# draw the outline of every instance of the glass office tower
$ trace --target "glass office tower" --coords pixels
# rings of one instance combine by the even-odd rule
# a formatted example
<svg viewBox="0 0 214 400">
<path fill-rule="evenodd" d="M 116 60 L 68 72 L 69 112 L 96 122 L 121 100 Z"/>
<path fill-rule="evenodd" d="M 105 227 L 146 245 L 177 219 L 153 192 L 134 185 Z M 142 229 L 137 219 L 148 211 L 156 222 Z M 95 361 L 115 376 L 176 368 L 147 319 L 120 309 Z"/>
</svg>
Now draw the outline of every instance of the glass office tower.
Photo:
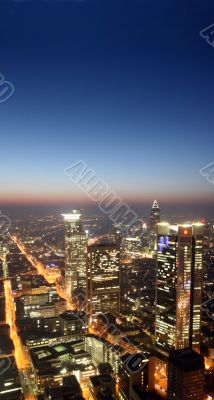
<svg viewBox="0 0 214 400">
<path fill-rule="evenodd" d="M 82 227 L 82 216 L 80 212 L 76 210 L 73 210 L 72 213 L 66 214 L 61 214 L 64 218 L 65 222 L 65 281 L 66 291 L 68 295 L 72 297 L 72 296 L 77 289 L 84 290 L 86 289 L 86 276 L 87 254 L 87 238 L 85 233 Z"/>
<path fill-rule="evenodd" d="M 158 249 L 157 260 L 156 283 L 156 324 L 155 331 L 156 344 L 168 350 L 173 349 L 178 349 L 191 347 L 199 352 L 200 347 L 201 307 L 202 274 L 203 256 L 203 237 L 204 225 L 199 223 L 188 225 L 170 225 L 167 223 L 160 223 L 158 226 Z"/>
<path fill-rule="evenodd" d="M 92 319 L 93 314 L 104 313 L 109 313 L 116 314 L 119 312 L 120 304 L 120 250 L 118 245 L 112 244 L 95 244 L 88 247 L 88 256 L 87 279 L 87 301 L 88 311 Z"/>
</svg>

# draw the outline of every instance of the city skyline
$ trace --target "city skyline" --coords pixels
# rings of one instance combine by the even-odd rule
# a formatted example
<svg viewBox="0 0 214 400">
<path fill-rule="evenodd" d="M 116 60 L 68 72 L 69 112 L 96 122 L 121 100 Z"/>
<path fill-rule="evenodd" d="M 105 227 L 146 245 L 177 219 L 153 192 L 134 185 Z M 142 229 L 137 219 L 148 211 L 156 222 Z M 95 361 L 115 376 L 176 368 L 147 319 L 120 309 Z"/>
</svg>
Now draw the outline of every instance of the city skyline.
<svg viewBox="0 0 214 400">
<path fill-rule="evenodd" d="M 0 400 L 214 400 L 214 215 L 213 211 L 214 185 L 213 126 L 214 0 L 207 0 L 206 5 L 200 0 L 167 0 L 161 2 L 139 0 L 0 0 L 0 129 L 1 135 L 0 178 Z"/>
<path fill-rule="evenodd" d="M 163 4 L 149 4 L 135 0 L 135 2 L 109 1 L 101 5 L 99 1 L 13 1 L 1 3 L 2 18 L 6 21 L 1 26 L 1 73 L 14 87 L 15 91 L 12 97 L 0 105 L 2 141 L 1 164 L 4 174 L 1 180 L 1 194 L 0 205 L 54 205 L 90 205 L 87 195 L 65 176 L 64 169 L 81 159 L 125 201 L 131 204 L 150 203 L 156 197 L 161 204 L 186 205 L 189 210 L 195 206 L 204 210 L 213 204 L 213 186 L 199 170 L 213 161 L 213 138 L 212 93 L 213 49 L 199 33 L 212 23 L 211 15 L 214 10 L 212 2 L 208 1 L 206 10 L 198 1 L 194 3 L 194 9 L 183 0 L 173 4 L 168 0 Z"/>
<path fill-rule="evenodd" d="M 1 360 L 4 369 L 0 371 L 0 392 L 9 400 L 25 399 L 30 400 L 53 398 L 65 391 L 74 392 L 78 390 L 82 397 L 77 396 L 76 400 L 96 400 L 100 397 L 92 389 L 100 381 L 100 394 L 103 390 L 102 373 L 106 374 L 107 381 L 111 383 L 112 396 L 102 399 L 115 400 L 121 398 L 128 400 L 132 398 L 132 393 L 136 392 L 136 400 L 155 397 L 161 400 L 179 396 L 181 400 L 191 397 L 197 400 L 213 399 L 213 364 L 212 341 L 213 314 L 212 310 L 214 225 L 210 223 L 171 225 L 161 220 L 161 208 L 155 199 L 150 210 L 150 225 L 141 227 L 142 236 L 134 229 L 127 231 L 127 225 L 115 223 L 108 232 L 101 234 L 100 227 L 105 225 L 104 220 L 91 215 L 85 219 L 78 209 L 68 214 L 39 217 L 18 218 L 0 239 L 0 303 L 1 348 L 4 356 Z M 158 234 L 154 236 L 155 224 Z M 118 388 L 115 393 L 114 388 L 117 382 Z M 8 382 L 6 390 L 4 383 Z"/>
</svg>

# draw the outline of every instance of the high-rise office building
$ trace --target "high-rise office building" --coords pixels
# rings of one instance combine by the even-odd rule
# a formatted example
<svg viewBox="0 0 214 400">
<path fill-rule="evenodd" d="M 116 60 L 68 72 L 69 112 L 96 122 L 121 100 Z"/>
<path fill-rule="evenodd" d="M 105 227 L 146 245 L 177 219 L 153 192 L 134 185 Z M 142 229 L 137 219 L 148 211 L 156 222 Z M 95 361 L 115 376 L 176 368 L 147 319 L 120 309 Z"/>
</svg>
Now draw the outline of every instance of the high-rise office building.
<svg viewBox="0 0 214 400">
<path fill-rule="evenodd" d="M 155 285 L 156 273 L 156 261 L 152 258 L 149 259 L 137 260 L 129 262 L 131 263 L 126 264 L 122 262 L 121 265 L 121 312 L 125 315 L 136 315 L 137 317 L 141 317 L 142 329 L 145 328 L 154 336 L 155 307 L 155 297 L 156 289 Z"/>
<path fill-rule="evenodd" d="M 64 218 L 65 222 L 65 279 L 66 291 L 69 296 L 72 296 L 77 289 L 85 290 L 86 286 L 86 275 L 87 253 L 87 238 L 85 233 L 82 227 L 82 216 L 80 212 L 74 209 L 71 213 L 67 214 L 61 214 Z"/>
<path fill-rule="evenodd" d="M 136 237 L 132 237 L 126 236 L 122 238 L 121 245 L 121 250 L 122 254 L 125 259 L 136 259 L 141 257 L 143 248 L 142 247 L 142 243 L 141 238 L 137 236 Z"/>
<path fill-rule="evenodd" d="M 151 251 L 153 251 L 157 250 L 157 225 L 160 221 L 160 209 L 158 204 L 156 200 L 154 200 L 153 205 L 150 212 L 149 225 L 149 247 Z"/>
<path fill-rule="evenodd" d="M 204 400 L 204 358 L 199 354 L 191 349 L 182 349 L 173 351 L 169 354 L 168 377 L 168 400 Z"/>
<path fill-rule="evenodd" d="M 156 326 L 155 328 L 156 344 L 168 350 L 173 349 L 180 349 L 190 347 L 198 351 L 200 347 L 201 308 L 202 273 L 203 257 L 203 224 L 197 223 L 190 225 L 170 225 L 167 223 L 160 223 L 158 226 L 158 248 L 157 259 L 156 282 Z"/>
<path fill-rule="evenodd" d="M 148 360 L 142 352 L 131 354 L 127 353 L 118 358 L 118 393 L 119 391 L 118 399 L 125 400 L 136 399 L 137 396 L 134 392 L 134 388 L 142 388 L 147 386 L 148 380 Z"/>
<path fill-rule="evenodd" d="M 118 245 L 114 244 L 95 244 L 88 247 L 88 255 L 87 278 L 87 305 L 90 316 L 92 319 L 92 315 L 99 313 L 109 313 L 115 314 L 119 312 L 120 304 L 120 250 Z"/>
</svg>

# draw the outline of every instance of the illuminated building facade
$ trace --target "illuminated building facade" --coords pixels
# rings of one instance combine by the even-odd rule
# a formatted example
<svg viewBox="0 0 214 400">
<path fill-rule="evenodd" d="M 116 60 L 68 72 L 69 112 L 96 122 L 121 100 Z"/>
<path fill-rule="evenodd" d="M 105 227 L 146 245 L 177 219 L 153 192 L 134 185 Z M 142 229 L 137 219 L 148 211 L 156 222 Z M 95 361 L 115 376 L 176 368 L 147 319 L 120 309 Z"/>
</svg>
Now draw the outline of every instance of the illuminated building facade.
<svg viewBox="0 0 214 400">
<path fill-rule="evenodd" d="M 73 295 L 75 290 L 80 289 L 86 289 L 86 274 L 87 254 L 86 250 L 87 242 L 87 237 L 82 227 L 82 217 L 81 213 L 74 209 L 73 212 L 69 214 L 63 214 L 65 222 L 65 279 L 66 291 L 69 296 Z"/>
<path fill-rule="evenodd" d="M 157 224 L 160 223 L 160 209 L 158 204 L 156 200 L 155 200 L 152 207 L 150 212 L 149 227 L 149 247 L 151 251 L 156 251 L 157 249 Z"/>
<path fill-rule="evenodd" d="M 148 371 L 149 369 L 148 378 L 148 388 L 150 392 L 158 394 L 163 398 L 167 398 L 168 372 L 168 358 L 162 354 L 160 352 L 158 355 L 154 355 L 149 358 L 149 366 Z"/>
<path fill-rule="evenodd" d="M 135 353 L 131 354 L 127 353 L 118 359 L 118 388 L 119 394 L 118 398 L 121 400 L 125 400 L 134 399 L 132 391 L 134 387 L 146 387 L 148 378 L 147 375 L 148 360 L 143 353 Z"/>
<path fill-rule="evenodd" d="M 166 223 L 160 223 L 158 226 L 158 248 L 157 259 L 156 282 L 156 330 L 155 334 L 156 340 L 156 344 L 166 349 L 180 349 L 190 347 L 199 351 L 200 347 L 201 311 L 202 270 L 203 260 L 203 224 L 198 223 L 190 225 L 170 225 Z"/>
<path fill-rule="evenodd" d="M 99 313 L 109 313 L 116 314 L 119 312 L 120 304 L 120 251 L 119 246 L 112 244 L 95 244 L 88 247 L 88 256 L 87 279 L 87 302 L 88 312 L 92 319 L 92 315 Z"/>
<path fill-rule="evenodd" d="M 156 287 L 155 283 L 156 279 L 156 262 L 152 257 L 151 259 L 135 260 L 128 264 L 122 264 L 121 269 L 121 312 L 125 315 L 134 315 L 141 320 L 142 328 L 144 327 L 154 336 L 155 308 L 155 299 Z"/>
<path fill-rule="evenodd" d="M 171 352 L 169 356 L 168 379 L 168 400 L 204 400 L 204 357 L 190 349 L 182 349 L 180 350 L 176 350 Z"/>
<path fill-rule="evenodd" d="M 140 258 L 142 255 L 142 245 L 141 238 L 139 237 L 127 237 L 127 236 L 122 239 L 121 247 L 124 256 L 131 259 Z"/>
<path fill-rule="evenodd" d="M 67 311 L 60 315 L 60 321 L 62 326 L 62 330 L 64 335 L 69 335 L 72 339 L 73 340 L 82 340 L 84 336 L 85 331 L 86 317 L 84 313 L 83 312 L 73 311 Z"/>
</svg>

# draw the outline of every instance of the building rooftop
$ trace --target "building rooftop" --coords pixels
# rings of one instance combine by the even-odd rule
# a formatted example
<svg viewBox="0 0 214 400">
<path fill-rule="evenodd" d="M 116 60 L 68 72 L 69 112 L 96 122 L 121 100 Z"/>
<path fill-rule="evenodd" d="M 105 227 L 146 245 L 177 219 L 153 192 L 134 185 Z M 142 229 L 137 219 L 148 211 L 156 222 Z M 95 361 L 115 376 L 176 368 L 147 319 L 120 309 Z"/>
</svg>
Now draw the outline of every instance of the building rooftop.
<svg viewBox="0 0 214 400">
<path fill-rule="evenodd" d="M 82 323 L 86 318 L 86 314 L 84 312 L 80 312 L 76 310 L 72 311 L 66 311 L 60 315 L 60 319 L 61 318 L 66 321 L 69 322 L 69 321 L 80 320 Z"/>
<path fill-rule="evenodd" d="M 1 331 L 0 336 L 0 354 L 8 355 L 13 353 L 14 349 L 14 345 L 12 339 L 10 337 L 9 333 L 4 332 L 3 334 Z"/>
<path fill-rule="evenodd" d="M 14 357 L 4 357 L 6 358 L 1 358 L 1 364 L 0 385 L 0 399 L 9 400 L 17 400 L 19 397 L 21 393 L 21 386 L 20 381 L 18 376 L 18 372 Z"/>
<path fill-rule="evenodd" d="M 72 347 L 76 344 L 81 344 L 84 342 L 82 341 L 78 341 L 74 342 L 64 342 L 59 344 L 53 345 L 38 346 L 30 349 L 30 355 L 34 365 L 38 366 L 41 362 L 47 362 L 56 359 L 60 356 L 67 354 L 77 355 L 77 354 L 81 355 L 82 353 L 86 354 L 84 350 L 76 350 Z"/>
<path fill-rule="evenodd" d="M 66 370 L 70 371 L 79 370 L 84 370 L 91 362 L 91 355 L 85 351 L 83 347 L 84 341 L 77 341 L 75 342 L 64 342 L 57 344 L 53 345 L 37 346 L 30 349 L 30 356 L 35 369 L 39 375 L 58 375 L 63 373 L 63 366 L 62 359 L 66 366 Z"/>
<path fill-rule="evenodd" d="M 182 349 L 171 351 L 169 354 L 169 362 L 177 368 L 183 371 L 189 371 L 204 368 L 204 357 L 198 353 L 189 348 L 187 349 Z"/>
<path fill-rule="evenodd" d="M 146 391 L 145 389 L 140 386 L 136 385 L 137 386 L 133 386 L 132 389 L 136 394 L 139 400 L 163 400 L 163 397 L 162 397 L 155 393 Z"/>
<path fill-rule="evenodd" d="M 120 347 L 122 346 L 112 344 L 108 341 L 103 338 L 100 337 L 94 334 L 89 334 L 85 335 L 85 337 L 89 337 L 94 338 L 100 342 L 101 342 L 114 352 L 123 353 L 124 351 L 123 347 Z"/>
<path fill-rule="evenodd" d="M 136 373 L 142 371 L 142 370 L 147 362 L 148 362 L 148 358 L 146 357 L 144 353 L 137 353 L 133 354 L 127 353 L 126 354 L 121 356 L 120 359 L 124 366 L 124 367 L 128 369 L 130 373 Z"/>
<path fill-rule="evenodd" d="M 89 378 L 91 382 L 94 387 L 99 387 L 105 384 L 115 384 L 115 382 L 110 374 L 101 374 L 103 375 L 98 375 L 90 377 Z"/>
<path fill-rule="evenodd" d="M 45 341 L 51 339 L 59 338 L 63 338 L 64 336 L 55 332 L 51 332 L 49 333 L 42 331 L 38 331 L 34 332 L 30 331 L 31 332 L 25 331 L 21 332 L 20 331 L 19 335 L 23 344 L 27 344 L 26 343 L 32 341 L 39 341 L 37 340 Z"/>
<path fill-rule="evenodd" d="M 83 400 L 81 387 L 80 386 L 75 376 L 71 374 L 71 376 L 63 378 L 63 386 L 54 388 L 46 388 L 45 391 L 45 399 L 58 400 L 71 400 L 69 399 L 78 400 Z"/>
</svg>

